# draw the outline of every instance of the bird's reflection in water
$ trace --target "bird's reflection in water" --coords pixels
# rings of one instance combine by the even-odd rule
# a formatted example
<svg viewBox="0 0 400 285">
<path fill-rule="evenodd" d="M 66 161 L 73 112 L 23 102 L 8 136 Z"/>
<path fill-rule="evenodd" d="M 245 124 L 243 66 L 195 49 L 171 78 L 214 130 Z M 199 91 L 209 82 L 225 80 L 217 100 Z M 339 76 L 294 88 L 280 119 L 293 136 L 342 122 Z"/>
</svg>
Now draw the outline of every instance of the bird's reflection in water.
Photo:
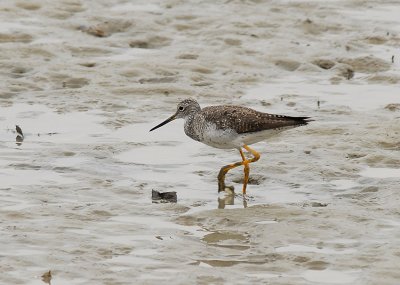
<svg viewBox="0 0 400 285">
<path fill-rule="evenodd" d="M 16 138 L 16 144 L 19 146 L 21 146 L 23 141 L 23 137 L 22 137 L 19 135 L 17 135 Z"/>
<path fill-rule="evenodd" d="M 224 209 L 226 205 L 234 205 L 235 203 L 235 198 L 237 198 L 237 201 L 241 201 L 243 203 L 243 207 L 246 208 L 247 208 L 247 200 L 246 196 L 234 194 L 234 192 L 232 193 L 225 194 L 225 195 L 226 196 L 218 197 L 217 203 L 218 201 L 218 209 Z"/>
</svg>

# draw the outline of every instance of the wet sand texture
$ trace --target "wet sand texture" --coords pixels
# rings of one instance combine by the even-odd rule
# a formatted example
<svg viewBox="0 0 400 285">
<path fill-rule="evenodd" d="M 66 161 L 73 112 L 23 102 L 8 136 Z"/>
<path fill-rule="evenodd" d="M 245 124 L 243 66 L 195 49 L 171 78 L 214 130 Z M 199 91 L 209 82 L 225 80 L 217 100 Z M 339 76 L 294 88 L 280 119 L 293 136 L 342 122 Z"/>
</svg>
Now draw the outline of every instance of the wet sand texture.
<svg viewBox="0 0 400 285">
<path fill-rule="evenodd" d="M 398 284 L 400 279 L 400 215 L 399 211 L 400 159 L 400 53 L 400 7 L 396 1 L 188 1 L 62 0 L 52 1 L 2 0 L 0 4 L 0 254 L 0 284 L 273 284 Z M 172 114 L 178 101 L 193 96 L 203 105 L 238 104 L 273 113 L 313 117 L 316 121 L 308 126 L 287 132 L 276 138 L 252 146 L 263 156 L 252 166 L 247 202 L 238 197 L 218 197 L 216 177 L 221 166 L 241 159 L 237 151 L 211 149 L 184 136 L 182 121 L 176 121 L 152 133 L 147 130 Z M 152 203 L 152 189 L 162 192 L 177 192 L 178 203 Z M 238 168 L 227 175 L 227 182 L 240 191 L 243 172 Z M 23 140 L 16 144 L 16 124 L 23 130 Z"/>
</svg>

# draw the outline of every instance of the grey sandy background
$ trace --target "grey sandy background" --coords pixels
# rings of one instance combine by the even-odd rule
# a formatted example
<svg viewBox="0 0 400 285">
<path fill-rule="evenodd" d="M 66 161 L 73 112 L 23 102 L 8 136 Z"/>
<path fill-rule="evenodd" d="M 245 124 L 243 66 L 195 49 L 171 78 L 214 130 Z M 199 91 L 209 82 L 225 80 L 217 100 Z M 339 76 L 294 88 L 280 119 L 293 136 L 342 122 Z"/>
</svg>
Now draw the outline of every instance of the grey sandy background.
<svg viewBox="0 0 400 285">
<path fill-rule="evenodd" d="M 19 1 L 3 0 L 0 4 L 0 218 L 0 284 L 44 284 L 40 275 L 51 270 L 53 284 L 287 284 L 398 284 L 400 277 L 400 214 L 399 210 L 400 152 L 400 26 L 398 1 L 113 1 L 99 0 Z M 219 210 L 216 177 L 220 166 L 239 159 L 237 152 L 216 150 L 192 141 L 184 135 L 181 122 L 174 122 L 151 134 L 149 129 L 173 113 L 177 102 L 185 97 L 194 97 L 204 106 L 224 103 L 245 105 L 264 112 L 312 116 L 317 120 L 312 125 L 287 132 L 272 140 L 253 145 L 263 156 L 251 169 L 252 183 L 247 190 L 252 197 L 245 208 L 239 199 Z M 178 204 L 151 204 L 151 189 L 178 192 Z M 242 172 L 236 169 L 226 179 L 240 189 Z M 21 145 L 15 145 L 15 123 L 22 127 L 26 138 Z"/>
</svg>

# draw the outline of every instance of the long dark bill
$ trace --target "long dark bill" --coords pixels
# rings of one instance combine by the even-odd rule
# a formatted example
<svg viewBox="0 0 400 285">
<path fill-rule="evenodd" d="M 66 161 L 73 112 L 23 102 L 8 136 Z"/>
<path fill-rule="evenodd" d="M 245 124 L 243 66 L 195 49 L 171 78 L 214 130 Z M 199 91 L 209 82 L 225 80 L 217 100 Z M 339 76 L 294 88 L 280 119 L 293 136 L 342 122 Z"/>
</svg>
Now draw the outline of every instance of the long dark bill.
<svg viewBox="0 0 400 285">
<path fill-rule="evenodd" d="M 172 121 L 176 118 L 176 114 L 175 114 L 163 122 L 156 126 L 151 129 L 150 128 L 150 132 L 168 123 Z"/>
</svg>

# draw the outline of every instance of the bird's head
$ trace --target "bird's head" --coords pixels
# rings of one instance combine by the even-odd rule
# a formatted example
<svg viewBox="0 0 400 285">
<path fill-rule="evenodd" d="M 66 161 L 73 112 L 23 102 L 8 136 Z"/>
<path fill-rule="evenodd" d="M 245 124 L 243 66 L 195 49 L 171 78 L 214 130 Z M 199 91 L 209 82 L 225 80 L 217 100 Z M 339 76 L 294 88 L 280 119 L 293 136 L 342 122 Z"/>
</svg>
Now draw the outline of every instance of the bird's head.
<svg viewBox="0 0 400 285">
<path fill-rule="evenodd" d="M 166 120 L 158 125 L 152 128 L 150 131 L 152 131 L 176 119 L 183 118 L 184 120 L 202 109 L 196 100 L 191 98 L 188 98 L 178 103 L 176 113 L 170 117 Z"/>
</svg>

